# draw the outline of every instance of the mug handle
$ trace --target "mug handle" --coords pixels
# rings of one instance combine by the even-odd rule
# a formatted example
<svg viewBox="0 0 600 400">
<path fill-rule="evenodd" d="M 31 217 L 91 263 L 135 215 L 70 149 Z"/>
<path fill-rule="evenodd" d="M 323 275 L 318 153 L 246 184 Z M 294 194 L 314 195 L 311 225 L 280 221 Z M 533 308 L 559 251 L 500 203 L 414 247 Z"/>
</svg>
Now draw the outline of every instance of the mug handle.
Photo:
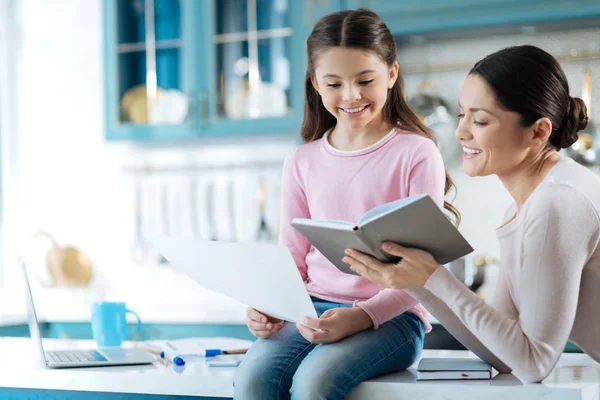
<svg viewBox="0 0 600 400">
<path fill-rule="evenodd" d="M 135 329 L 131 332 L 130 333 L 126 333 L 124 339 L 127 339 L 138 333 L 141 329 L 142 323 L 140 318 L 138 314 L 135 312 L 129 309 L 126 309 L 126 313 L 130 313 L 134 315 L 137 319 L 137 325 Z"/>
</svg>

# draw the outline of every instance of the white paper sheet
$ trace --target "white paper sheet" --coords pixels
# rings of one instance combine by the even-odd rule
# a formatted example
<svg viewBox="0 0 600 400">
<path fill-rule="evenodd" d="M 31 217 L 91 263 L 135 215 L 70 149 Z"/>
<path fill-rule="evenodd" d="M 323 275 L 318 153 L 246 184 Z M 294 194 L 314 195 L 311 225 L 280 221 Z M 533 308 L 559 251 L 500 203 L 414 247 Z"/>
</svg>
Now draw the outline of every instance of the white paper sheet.
<svg viewBox="0 0 600 400">
<path fill-rule="evenodd" d="M 290 252 L 286 247 L 263 243 L 235 243 L 200 240 L 162 235 L 154 235 L 151 240 L 156 249 L 166 258 L 174 269 L 183 273 L 204 287 L 230 297 L 273 317 L 292 322 L 298 322 L 305 316 L 317 319 L 317 314 Z"/>
</svg>

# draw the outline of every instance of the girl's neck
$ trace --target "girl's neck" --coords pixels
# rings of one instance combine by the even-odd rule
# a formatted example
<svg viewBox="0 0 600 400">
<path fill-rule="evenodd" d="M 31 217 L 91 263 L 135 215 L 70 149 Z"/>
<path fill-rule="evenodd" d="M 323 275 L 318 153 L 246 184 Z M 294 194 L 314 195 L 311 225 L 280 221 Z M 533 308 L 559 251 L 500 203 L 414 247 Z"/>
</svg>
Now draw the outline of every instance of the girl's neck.
<svg viewBox="0 0 600 400">
<path fill-rule="evenodd" d="M 540 183 L 544 180 L 551 168 L 560 161 L 560 156 L 554 149 L 541 154 L 533 160 L 522 164 L 518 166 L 513 170 L 507 173 L 497 175 L 514 200 L 518 211 L 522 206 L 527 200 Z"/>
<path fill-rule="evenodd" d="M 352 151 L 364 149 L 376 143 L 388 134 L 392 130 L 393 126 L 387 122 L 382 120 L 377 122 L 373 121 L 366 126 L 359 129 L 353 129 L 347 126 L 337 124 L 328 135 L 328 140 L 330 145 L 339 150 L 346 151 Z"/>
</svg>

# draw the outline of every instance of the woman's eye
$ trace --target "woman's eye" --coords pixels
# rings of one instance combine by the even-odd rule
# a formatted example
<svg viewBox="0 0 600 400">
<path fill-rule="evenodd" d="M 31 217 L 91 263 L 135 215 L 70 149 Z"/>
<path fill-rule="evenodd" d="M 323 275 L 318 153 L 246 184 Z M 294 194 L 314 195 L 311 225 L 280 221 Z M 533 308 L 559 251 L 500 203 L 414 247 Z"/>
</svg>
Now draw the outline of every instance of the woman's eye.
<svg viewBox="0 0 600 400">
<path fill-rule="evenodd" d="M 460 119 L 464 118 L 465 114 L 463 113 L 459 113 L 457 116 L 458 119 Z"/>
<path fill-rule="evenodd" d="M 360 84 L 363 85 L 367 85 L 373 82 L 373 79 L 369 79 L 371 80 L 360 81 Z"/>
<path fill-rule="evenodd" d="M 332 88 L 336 88 L 342 86 L 339 84 L 328 84 L 327 86 Z"/>
<path fill-rule="evenodd" d="M 488 124 L 484 122 L 476 121 L 474 119 L 473 124 L 477 126 L 482 127 L 487 125 Z"/>
</svg>

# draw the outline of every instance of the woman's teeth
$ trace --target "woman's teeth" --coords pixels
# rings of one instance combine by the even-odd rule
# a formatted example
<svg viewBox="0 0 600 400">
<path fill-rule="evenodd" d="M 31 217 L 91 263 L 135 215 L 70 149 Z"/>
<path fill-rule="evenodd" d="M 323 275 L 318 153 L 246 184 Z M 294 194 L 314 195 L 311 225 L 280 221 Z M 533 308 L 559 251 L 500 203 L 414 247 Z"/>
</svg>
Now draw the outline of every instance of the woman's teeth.
<svg viewBox="0 0 600 400">
<path fill-rule="evenodd" d="M 463 152 L 469 154 L 477 154 L 482 153 L 482 150 L 473 149 L 469 148 L 463 147 Z"/>
<path fill-rule="evenodd" d="M 362 107 L 348 109 L 344 109 L 342 110 L 348 113 L 357 113 L 365 109 L 368 106 L 362 106 Z"/>
</svg>

